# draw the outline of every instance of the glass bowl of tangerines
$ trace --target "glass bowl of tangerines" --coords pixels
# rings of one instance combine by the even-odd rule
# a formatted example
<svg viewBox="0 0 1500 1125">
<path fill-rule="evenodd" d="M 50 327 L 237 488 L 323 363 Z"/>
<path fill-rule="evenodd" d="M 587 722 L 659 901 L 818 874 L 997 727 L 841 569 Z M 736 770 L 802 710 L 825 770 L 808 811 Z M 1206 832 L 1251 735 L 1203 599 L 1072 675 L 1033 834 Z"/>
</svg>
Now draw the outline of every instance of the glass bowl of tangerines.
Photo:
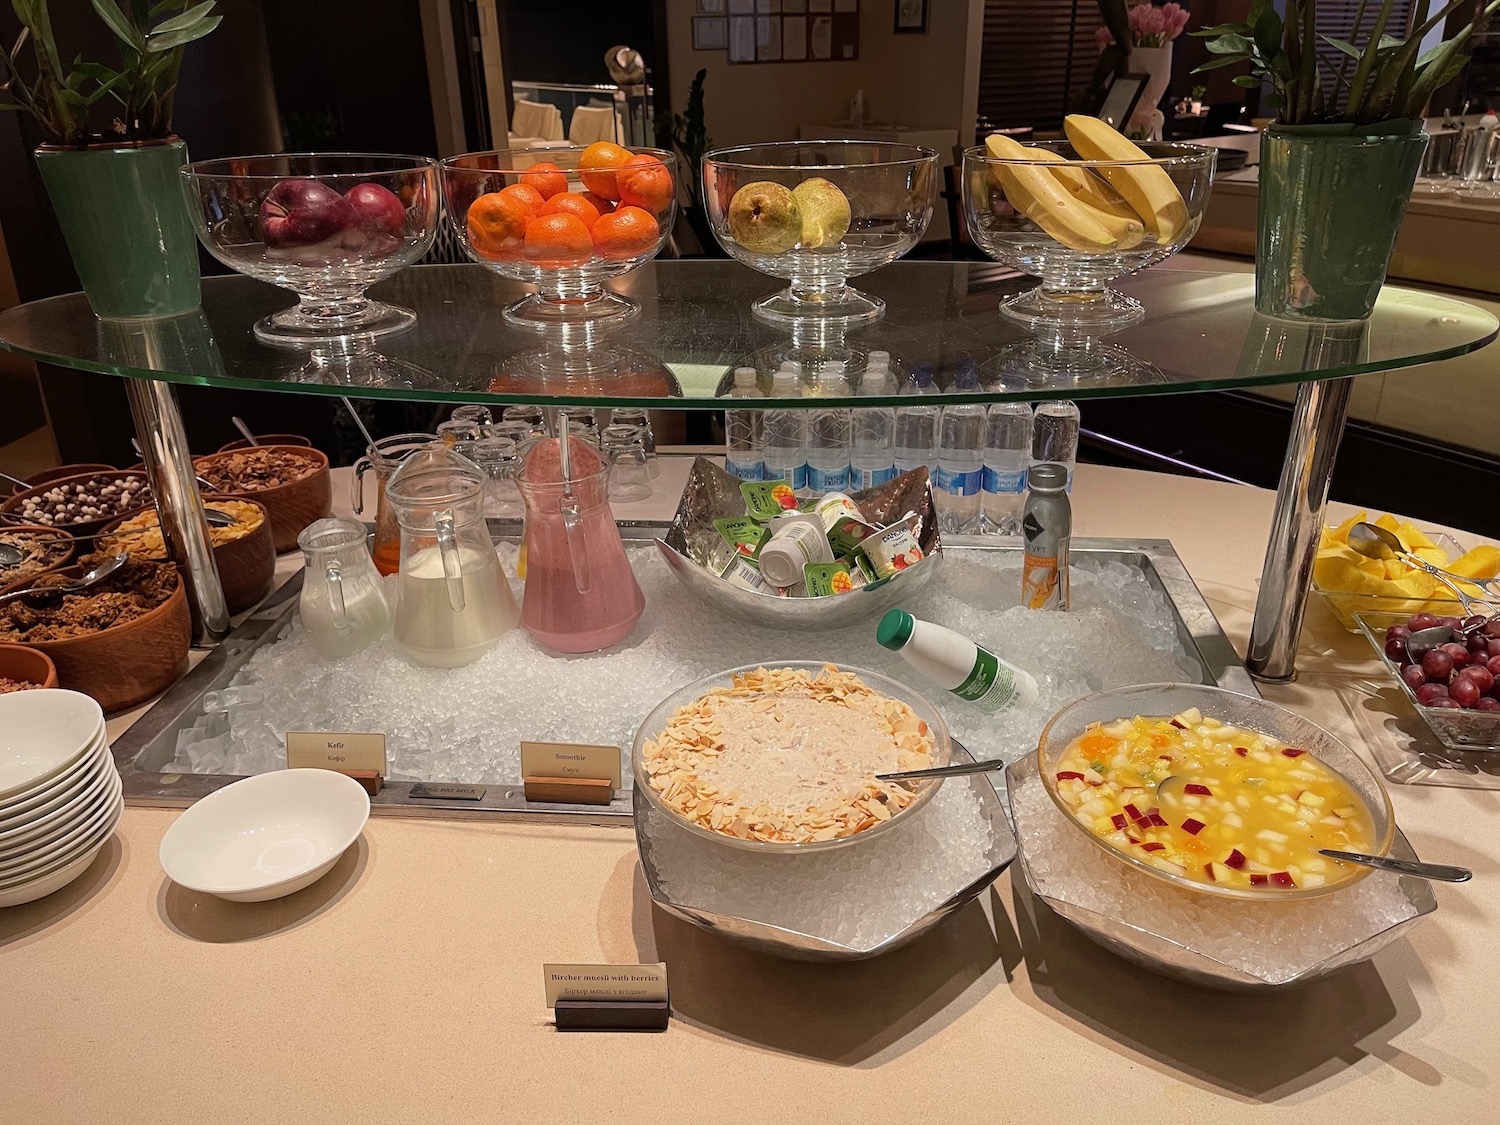
<svg viewBox="0 0 1500 1125">
<path fill-rule="evenodd" d="M 639 267 L 657 255 L 670 234 L 676 211 L 677 161 L 671 152 L 646 148 L 633 151 L 608 141 L 581 147 L 551 147 L 466 154 L 443 160 L 441 169 L 447 213 L 468 256 L 502 276 L 535 285 L 538 291 L 504 309 L 508 322 L 536 327 L 629 318 L 639 310 L 633 301 L 605 289 L 604 282 Z"/>
</svg>

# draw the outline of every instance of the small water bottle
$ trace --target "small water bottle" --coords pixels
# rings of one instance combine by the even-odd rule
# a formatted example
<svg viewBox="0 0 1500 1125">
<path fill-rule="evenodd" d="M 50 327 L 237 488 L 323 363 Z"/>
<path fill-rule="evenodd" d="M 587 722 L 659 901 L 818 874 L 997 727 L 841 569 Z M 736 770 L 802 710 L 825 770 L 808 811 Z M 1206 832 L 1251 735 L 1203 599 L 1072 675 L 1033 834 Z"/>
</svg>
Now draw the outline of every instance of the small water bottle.
<svg viewBox="0 0 1500 1125">
<path fill-rule="evenodd" d="M 976 529 L 980 519 L 986 433 L 986 410 L 981 404 L 955 404 L 944 407 L 941 415 L 938 462 L 934 494 L 941 530 L 948 532 L 963 532 Z"/>
<path fill-rule="evenodd" d="M 743 480 L 759 481 L 765 478 L 762 453 L 763 433 L 763 412 L 752 409 L 726 409 L 725 414 L 726 452 L 725 468 L 732 474 Z M 734 384 L 729 397 L 738 399 L 763 397 L 757 386 L 757 371 L 750 367 L 740 367 L 734 371 Z"/>
<path fill-rule="evenodd" d="M 923 466 L 934 474 L 937 466 L 939 408 L 935 405 L 922 405 L 912 404 L 895 408 L 894 462 L 898 473 L 904 473 Z M 913 396 L 937 395 L 928 369 L 923 368 L 916 373 L 914 384 L 907 392 Z"/>
<path fill-rule="evenodd" d="M 851 437 L 851 412 L 848 408 L 830 407 L 813 411 L 809 420 L 808 453 L 808 492 L 813 495 L 847 491 L 849 486 Z M 846 393 L 843 362 L 832 361 L 824 365 L 818 377 L 817 392 L 821 397 L 836 397 Z"/>
<path fill-rule="evenodd" d="M 987 437 L 984 457 L 983 516 L 986 529 L 1002 535 L 1020 534 L 1020 513 L 1024 503 L 1032 439 L 1033 419 L 1032 407 L 1028 403 L 1000 401 L 990 405 L 987 416 Z"/>
<path fill-rule="evenodd" d="M 1077 459 L 1080 425 L 1080 414 L 1078 406 L 1069 400 L 1041 402 L 1036 408 L 1033 425 L 1031 460 L 1032 465 L 1046 462 L 1063 465 L 1067 475 L 1066 491 L 1070 492 Z"/>
<path fill-rule="evenodd" d="M 762 431 L 763 480 L 785 480 L 795 491 L 805 491 L 807 483 L 807 420 L 805 411 L 798 408 L 768 409 L 764 416 Z M 798 372 L 784 366 L 774 374 L 770 398 L 797 398 L 801 395 Z"/>
<path fill-rule="evenodd" d="M 853 410 L 853 434 L 850 460 L 851 464 L 850 485 L 853 490 L 871 489 L 892 480 L 896 475 L 894 452 L 895 410 L 889 407 L 866 407 Z M 860 397 L 891 396 L 895 394 L 895 382 L 886 369 L 867 366 L 859 385 Z"/>
</svg>

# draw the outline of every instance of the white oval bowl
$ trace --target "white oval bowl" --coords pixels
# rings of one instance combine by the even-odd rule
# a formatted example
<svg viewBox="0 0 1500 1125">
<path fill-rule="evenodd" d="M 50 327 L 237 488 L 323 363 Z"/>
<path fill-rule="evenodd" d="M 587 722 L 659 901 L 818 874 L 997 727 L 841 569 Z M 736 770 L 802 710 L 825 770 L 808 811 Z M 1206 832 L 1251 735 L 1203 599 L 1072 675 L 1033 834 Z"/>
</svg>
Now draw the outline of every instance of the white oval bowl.
<svg viewBox="0 0 1500 1125">
<path fill-rule="evenodd" d="M 283 897 L 309 885 L 326 873 L 357 838 L 369 816 L 369 796 L 359 783 L 345 775 L 322 769 L 289 769 L 251 776 L 206 796 L 183 812 L 164 834 L 158 856 L 167 876 L 181 886 L 234 901 L 253 902 Z"/>
<path fill-rule="evenodd" d="M 101 799 L 82 810 L 78 821 L 69 826 L 63 835 L 19 858 L 13 858 L 0 865 L 0 886 L 9 886 L 32 879 L 39 872 L 88 849 L 97 838 L 102 838 L 111 831 L 123 807 L 121 779 L 116 775 L 107 779 L 107 787 Z"/>
<path fill-rule="evenodd" d="M 83 874 L 110 838 L 106 834 L 92 849 L 58 869 L 46 873 L 32 881 L 16 887 L 0 890 L 0 908 L 19 905 L 39 899 L 59 890 Z"/>
<path fill-rule="evenodd" d="M 86 789 L 100 777 L 114 770 L 111 748 L 101 739 L 78 760 L 41 786 L 14 810 L 0 813 L 0 846 L 21 836 L 47 818 L 73 802 L 81 789 Z"/>
<path fill-rule="evenodd" d="M 104 716 L 99 704 L 87 695 L 63 689 L 35 689 L 0 695 L 0 802 L 28 795 L 27 791 L 66 768 L 84 754 L 104 728 Z"/>
</svg>

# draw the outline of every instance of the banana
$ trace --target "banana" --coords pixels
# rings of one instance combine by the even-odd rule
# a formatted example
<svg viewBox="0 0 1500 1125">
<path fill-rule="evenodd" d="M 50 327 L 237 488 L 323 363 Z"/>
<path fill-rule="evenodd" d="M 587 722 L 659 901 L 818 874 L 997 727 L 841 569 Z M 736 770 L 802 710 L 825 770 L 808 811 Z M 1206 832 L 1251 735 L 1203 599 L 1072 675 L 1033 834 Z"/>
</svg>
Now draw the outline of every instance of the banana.
<svg viewBox="0 0 1500 1125">
<path fill-rule="evenodd" d="M 1139 215 L 1161 243 L 1169 243 L 1188 222 L 1187 207 L 1180 192 L 1164 169 L 1153 164 L 1097 169 Z M 1150 160 L 1140 148 L 1099 118 L 1083 115 L 1068 115 L 1064 121 L 1065 132 L 1073 146 L 1085 159 L 1107 161 Z"/>
<path fill-rule="evenodd" d="M 1119 239 L 1117 249 L 1131 249 L 1144 239 L 1145 228 L 1139 215 L 1106 183 L 1082 168 L 1077 167 L 1060 154 L 1047 149 L 1032 147 L 1024 149 L 1027 156 L 1057 166 L 1048 169 L 1077 200 L 1099 212 L 1095 217 Z"/>
<path fill-rule="evenodd" d="M 1140 221 L 1125 220 L 1092 207 L 1069 191 L 1050 169 L 1024 164 L 993 165 L 997 181 L 1014 207 L 1064 246 L 1082 252 L 1099 252 L 1137 244 L 1145 234 Z M 996 159 L 1034 160 L 1040 150 L 1023 146 L 1007 137 L 997 135 L 986 139 L 987 151 Z"/>
</svg>

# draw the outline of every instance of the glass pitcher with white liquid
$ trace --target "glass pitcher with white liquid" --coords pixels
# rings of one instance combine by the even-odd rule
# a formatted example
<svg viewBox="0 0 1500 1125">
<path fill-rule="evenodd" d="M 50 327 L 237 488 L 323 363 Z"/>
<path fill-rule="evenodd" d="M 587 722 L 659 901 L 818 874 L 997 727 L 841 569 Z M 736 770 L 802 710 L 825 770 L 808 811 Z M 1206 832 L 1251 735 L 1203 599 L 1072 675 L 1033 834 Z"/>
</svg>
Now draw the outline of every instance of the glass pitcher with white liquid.
<svg viewBox="0 0 1500 1125">
<path fill-rule="evenodd" d="M 338 660 L 358 652 L 391 629 L 392 615 L 381 581 L 366 545 L 365 526 L 351 519 L 331 517 L 317 520 L 302 531 L 297 540 L 306 561 L 299 606 L 300 618 L 316 650 L 326 660 Z"/>
<path fill-rule="evenodd" d="M 386 485 L 385 495 L 400 525 L 400 551 L 394 638 L 413 662 L 434 667 L 459 667 L 483 656 L 519 619 L 517 606 L 484 522 L 483 500 L 487 474 L 470 460 L 442 445 L 431 445 L 408 455 Z"/>
</svg>

